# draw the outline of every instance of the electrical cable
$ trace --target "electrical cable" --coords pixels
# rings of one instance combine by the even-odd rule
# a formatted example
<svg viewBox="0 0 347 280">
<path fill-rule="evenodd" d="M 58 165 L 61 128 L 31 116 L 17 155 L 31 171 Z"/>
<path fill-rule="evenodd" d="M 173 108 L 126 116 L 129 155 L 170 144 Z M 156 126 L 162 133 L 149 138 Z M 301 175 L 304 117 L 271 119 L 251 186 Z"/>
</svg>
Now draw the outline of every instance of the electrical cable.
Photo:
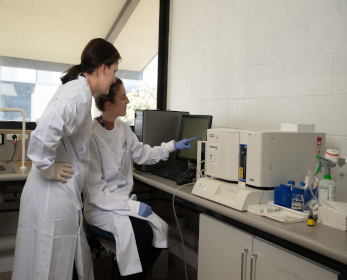
<svg viewBox="0 0 347 280">
<path fill-rule="evenodd" d="M 174 217 L 177 224 L 181 239 L 183 247 L 183 257 L 185 272 L 186 280 L 188 280 L 187 268 L 186 264 L 185 247 L 183 236 L 179 224 L 175 209 L 174 202 L 175 197 L 178 190 L 186 186 L 188 186 L 193 184 L 195 183 L 189 183 L 181 186 L 176 189 L 173 195 L 172 201 Z"/>
<path fill-rule="evenodd" d="M 0 164 L 4 164 L 12 161 L 15 155 L 16 151 L 16 145 L 17 141 L 15 139 L 14 142 L 14 152 L 10 160 L 7 161 Z"/>
<path fill-rule="evenodd" d="M 203 170 L 200 170 L 200 173 L 198 170 L 198 173 L 201 179 L 202 175 L 202 171 L 205 171 L 205 169 L 201 169 Z M 200 164 L 205 163 L 205 160 L 203 160 L 196 164 L 196 166 L 202 165 Z"/>
</svg>

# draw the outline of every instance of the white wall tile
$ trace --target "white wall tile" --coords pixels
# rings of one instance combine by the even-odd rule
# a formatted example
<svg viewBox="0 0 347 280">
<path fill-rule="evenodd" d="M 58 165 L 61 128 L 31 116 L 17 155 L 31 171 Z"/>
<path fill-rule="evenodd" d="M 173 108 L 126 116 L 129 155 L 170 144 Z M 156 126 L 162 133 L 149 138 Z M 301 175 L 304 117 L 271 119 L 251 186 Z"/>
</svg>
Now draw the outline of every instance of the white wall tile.
<svg viewBox="0 0 347 280">
<path fill-rule="evenodd" d="M 177 101 L 172 101 L 174 102 L 171 102 L 167 109 L 173 111 L 181 111 L 181 102 Z"/>
<path fill-rule="evenodd" d="M 204 51 L 203 49 L 201 50 L 194 51 L 187 53 L 183 54 L 182 65 L 182 72 L 183 76 L 188 76 L 202 74 L 204 69 Z"/>
<path fill-rule="evenodd" d="M 173 34 L 174 38 L 173 43 L 173 55 L 177 55 L 186 52 L 192 51 L 194 46 L 194 28 L 192 27 L 190 28 L 184 29 Z"/>
<path fill-rule="evenodd" d="M 228 126 L 226 127 L 234 128 L 232 127 L 236 127 L 236 121 L 238 106 L 238 100 L 236 99 L 229 99 L 229 109 L 228 114 L 229 112 L 228 119 Z"/>
<path fill-rule="evenodd" d="M 183 101 L 181 105 L 181 111 L 187 111 L 191 114 L 195 114 L 199 115 L 203 114 L 203 102 L 201 101 Z"/>
<path fill-rule="evenodd" d="M 239 40 L 232 42 L 232 68 L 236 68 L 254 66 L 260 65 L 264 64 L 265 60 L 265 34 L 261 34 L 256 36 L 244 37 Z"/>
<path fill-rule="evenodd" d="M 316 20 L 311 23 L 310 48 L 310 57 L 319 56 L 333 54 L 337 54 L 346 52 L 347 48 L 347 12 L 336 14 Z"/>
<path fill-rule="evenodd" d="M 290 62 L 284 64 L 283 87 L 283 96 L 293 96 L 324 95 L 330 95 L 332 86 L 333 66 L 333 62 L 334 58 L 332 56 L 326 57 Z"/>
<path fill-rule="evenodd" d="M 215 74 L 210 74 L 206 75 L 193 76 L 192 87 L 192 100 L 210 99 L 214 99 L 215 97 L 215 87 L 216 79 Z"/>
<path fill-rule="evenodd" d="M 228 70 L 217 73 L 216 78 L 216 99 L 239 98 L 245 98 L 245 81 L 246 73 L 245 69 L 237 69 L 235 70 Z"/>
<path fill-rule="evenodd" d="M 248 31 L 249 35 L 253 35 L 263 33 L 270 30 L 279 28 L 285 26 L 287 21 L 287 0 L 267 0 L 255 3 L 250 6 L 249 20 L 249 24 Z"/>
<path fill-rule="evenodd" d="M 239 99 L 238 102 L 238 106 L 236 120 L 236 127 L 242 129 L 259 129 L 261 128 L 262 118 L 262 100 L 260 99 Z"/>
<path fill-rule="evenodd" d="M 213 117 L 212 125 L 215 126 L 223 127 L 227 127 L 228 123 L 228 110 L 229 106 L 228 104 L 228 100 L 204 100 L 203 103 L 203 114 L 210 115 L 214 116 Z"/>
<path fill-rule="evenodd" d="M 184 28 L 184 17 L 185 7 L 183 6 L 179 6 L 178 8 L 177 6 L 174 16 L 174 31 L 178 31 Z"/>
<path fill-rule="evenodd" d="M 172 68 L 171 66 L 172 76 L 174 78 L 178 78 L 182 76 L 182 55 L 172 56 Z"/>
<path fill-rule="evenodd" d="M 206 12 L 206 0 L 192 0 L 185 5 L 184 27 L 186 27 L 198 24 L 205 20 Z"/>
<path fill-rule="evenodd" d="M 328 135 L 327 137 L 326 135 L 326 149 L 330 148 L 335 149 L 339 151 L 339 158 L 346 158 L 347 156 L 347 137 L 337 136 L 332 136 Z"/>
<path fill-rule="evenodd" d="M 262 99 L 262 122 L 261 129 L 276 129 L 280 130 L 281 126 L 281 123 L 304 123 L 304 98 L 271 98 L 267 99 Z"/>
<path fill-rule="evenodd" d="M 173 0 L 173 2 L 175 9 L 180 6 L 185 4 L 193 0 Z"/>
<path fill-rule="evenodd" d="M 259 2 L 259 0 L 234 0 L 234 8 L 238 8 L 244 6 L 249 5 L 256 2 Z"/>
<path fill-rule="evenodd" d="M 211 47 L 205 49 L 205 61 L 204 72 L 207 73 L 214 73 L 218 71 L 220 71 L 227 70 L 231 68 L 231 43 L 227 43 L 225 44 L 219 45 Z"/>
<path fill-rule="evenodd" d="M 233 8 L 233 4 L 234 0 L 207 0 L 206 5 L 206 19 L 208 19 L 216 17 L 226 13 L 232 10 Z"/>
<path fill-rule="evenodd" d="M 310 23 L 304 23 L 300 24 L 272 31 L 266 34 L 266 62 L 271 63 L 287 61 L 299 59 L 308 58 Z"/>
<path fill-rule="evenodd" d="M 239 9 L 235 10 L 224 15 L 219 18 L 219 32 L 218 42 L 221 43 L 229 42 L 242 37 L 247 36 L 248 18 L 249 11 L 249 7 Z"/>
<path fill-rule="evenodd" d="M 347 11 L 347 0 L 341 0 L 340 5 L 340 10 L 343 11 Z"/>
<path fill-rule="evenodd" d="M 290 25 L 302 22 L 312 20 L 324 16 L 338 12 L 339 0 L 304 0 L 306 1 L 298 0 L 289 0 L 288 3 L 288 24 Z"/>
<path fill-rule="evenodd" d="M 173 79 L 172 84 L 172 99 L 170 100 L 174 101 L 189 100 L 191 99 L 191 95 L 192 79 L 191 77 L 181 77 L 183 78 Z"/>
<path fill-rule="evenodd" d="M 267 65 L 256 67 L 251 68 L 247 68 L 246 73 L 246 98 L 259 97 L 280 97 L 282 94 L 283 70 L 283 64 L 273 64 L 271 65 Z"/>
<path fill-rule="evenodd" d="M 195 26 L 194 37 L 194 49 L 198 49 L 216 45 L 218 40 L 218 18 L 213 18 L 215 19 L 212 19 L 202 23 Z"/>
<path fill-rule="evenodd" d="M 346 113 L 347 95 L 331 95 L 333 96 L 315 97 L 305 97 L 304 119 L 305 123 L 314 123 L 316 126 L 316 132 L 324 132 L 331 135 L 340 136 L 347 136 Z"/>
<path fill-rule="evenodd" d="M 333 83 L 333 89 L 332 93 L 335 94 L 347 94 L 347 54 L 343 54 L 335 57 L 334 62 Z"/>
<path fill-rule="evenodd" d="M 7 257 L 3 258 L 3 272 L 11 271 L 13 270 L 13 266 L 14 258 L 13 256 L 11 257 Z"/>
</svg>

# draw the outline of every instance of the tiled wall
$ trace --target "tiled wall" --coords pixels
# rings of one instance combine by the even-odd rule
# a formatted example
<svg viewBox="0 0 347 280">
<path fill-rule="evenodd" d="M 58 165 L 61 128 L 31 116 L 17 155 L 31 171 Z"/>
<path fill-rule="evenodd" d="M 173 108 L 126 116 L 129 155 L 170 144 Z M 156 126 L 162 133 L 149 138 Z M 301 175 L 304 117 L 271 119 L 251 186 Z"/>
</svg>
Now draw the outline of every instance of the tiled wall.
<svg viewBox="0 0 347 280">
<path fill-rule="evenodd" d="M 327 132 L 327 146 L 340 150 L 340 157 L 347 157 L 347 0 L 171 0 L 168 108 L 172 110 L 186 110 L 193 114 L 210 114 L 214 117 L 213 122 L 215 126 L 266 129 L 280 129 L 280 122 L 297 123 L 315 123 L 317 132 Z"/>
</svg>

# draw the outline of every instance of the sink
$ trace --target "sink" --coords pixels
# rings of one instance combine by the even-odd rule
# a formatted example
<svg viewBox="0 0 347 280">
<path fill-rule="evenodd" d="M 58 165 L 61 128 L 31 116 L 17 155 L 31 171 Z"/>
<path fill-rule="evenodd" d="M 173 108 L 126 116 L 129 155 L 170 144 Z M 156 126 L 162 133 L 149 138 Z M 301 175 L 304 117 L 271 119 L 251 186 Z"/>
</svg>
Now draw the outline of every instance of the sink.
<svg viewBox="0 0 347 280">
<path fill-rule="evenodd" d="M 15 173 L 16 173 L 16 172 L 10 164 L 4 164 L 0 165 L 0 175 L 2 174 Z"/>
</svg>

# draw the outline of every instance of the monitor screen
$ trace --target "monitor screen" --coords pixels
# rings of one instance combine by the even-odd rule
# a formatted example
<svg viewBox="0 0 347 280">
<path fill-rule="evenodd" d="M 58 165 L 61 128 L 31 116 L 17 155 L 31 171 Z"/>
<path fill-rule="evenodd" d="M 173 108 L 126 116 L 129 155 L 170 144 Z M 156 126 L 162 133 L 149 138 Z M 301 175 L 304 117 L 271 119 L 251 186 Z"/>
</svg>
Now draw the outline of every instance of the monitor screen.
<svg viewBox="0 0 347 280">
<path fill-rule="evenodd" d="M 177 159 L 197 163 L 197 141 L 207 141 L 207 129 L 211 128 L 212 122 L 212 116 L 208 115 L 182 115 L 181 121 L 180 132 L 179 140 L 186 139 L 194 137 L 197 137 L 197 139 L 191 142 L 192 148 L 188 149 L 180 150 L 177 153 Z"/>
</svg>

